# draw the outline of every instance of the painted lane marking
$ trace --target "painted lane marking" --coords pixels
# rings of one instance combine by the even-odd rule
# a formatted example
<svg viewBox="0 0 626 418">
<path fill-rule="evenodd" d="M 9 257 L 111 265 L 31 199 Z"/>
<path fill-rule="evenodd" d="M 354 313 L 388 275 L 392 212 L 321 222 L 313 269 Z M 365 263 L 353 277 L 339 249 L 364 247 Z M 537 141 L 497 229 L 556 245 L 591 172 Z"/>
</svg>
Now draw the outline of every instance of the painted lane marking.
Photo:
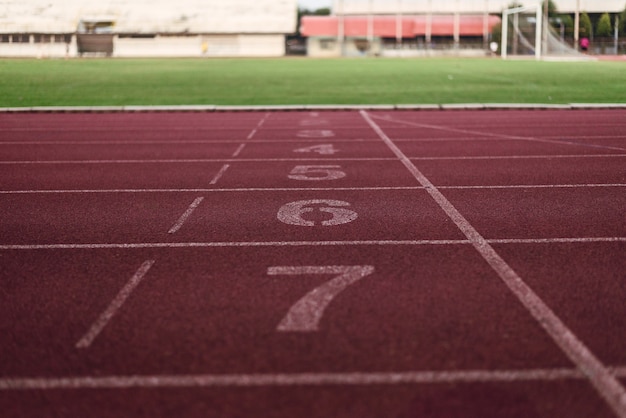
<svg viewBox="0 0 626 418">
<path fill-rule="evenodd" d="M 582 380 L 586 378 L 579 370 L 567 368 L 549 369 L 499 370 L 430 371 L 384 372 L 373 373 L 363 372 L 337 373 L 257 374 L 232 374 L 113 376 L 85 376 L 50 378 L 0 378 L 0 391 L 104 389 L 156 388 L 217 387 L 259 387 L 282 386 L 320 386 L 324 385 L 353 386 L 386 385 L 459 383 L 464 384 L 491 382 L 511 383 L 516 382 L 544 382 L 574 380 Z M 626 377 L 626 367 L 611 368 L 611 373 L 620 378 Z"/>
<path fill-rule="evenodd" d="M 0 195 L 39 194 L 79 194 L 83 193 L 87 194 L 146 193 L 209 193 L 218 192 L 222 193 L 243 192 L 292 191 L 372 191 L 415 190 L 424 190 L 425 188 L 421 186 L 386 186 L 381 187 L 309 187 L 305 188 L 301 187 L 285 188 L 240 188 L 218 189 L 200 189 L 196 188 L 192 189 L 101 189 L 97 190 L 87 189 L 65 190 L 10 190 L 0 191 Z M 439 189 L 461 190 L 468 189 L 544 189 L 567 188 L 621 188 L 626 187 L 626 184 L 573 184 L 569 185 L 504 185 L 482 186 L 438 186 Z"/>
<path fill-rule="evenodd" d="M 290 179 L 300 181 L 329 181 L 341 179 L 346 177 L 346 173 L 342 170 L 340 165 L 299 165 L 293 168 L 288 177 Z"/>
<path fill-rule="evenodd" d="M 221 189 L 125 189 L 118 189 L 84 190 L 32 190 L 0 191 L 0 194 L 44 194 L 101 193 L 161 193 L 165 192 L 170 193 L 193 193 L 236 192 L 253 192 L 284 191 L 288 192 L 295 191 L 380 191 L 403 190 L 422 190 L 424 187 L 410 186 L 392 186 L 390 187 L 316 187 L 266 188 L 243 188 Z"/>
<path fill-rule="evenodd" d="M 177 232 L 200 204 L 204 199 L 204 197 L 198 197 L 191 203 L 187 209 L 170 229 L 167 234 L 173 234 Z"/>
<path fill-rule="evenodd" d="M 222 177 L 229 168 L 230 166 L 229 164 L 225 164 L 213 178 L 210 182 L 211 185 L 215 185 Z"/>
<path fill-rule="evenodd" d="M 240 143 L 241 139 L 227 140 L 213 139 L 215 140 L 152 140 L 130 141 L 119 140 L 117 141 L 100 141 L 96 140 L 90 141 L 36 141 L 4 141 L 0 140 L 0 146 L 5 145 L 96 145 L 167 145 L 171 144 L 175 145 L 186 144 L 231 144 Z M 293 139 L 257 139 L 252 142 L 256 144 L 272 143 L 284 143 L 295 142 Z M 379 140 L 354 138 L 356 139 L 333 139 L 334 142 L 353 142 L 357 143 L 366 142 L 379 142 Z M 322 141 L 319 139 L 312 139 L 300 138 L 297 142 L 309 142 L 313 143 Z M 453 139 L 458 141 L 458 138 Z"/>
<path fill-rule="evenodd" d="M 242 143 L 235 151 L 232 155 L 232 158 L 234 158 L 238 157 L 243 150 L 246 145 L 246 143 Z"/>
<path fill-rule="evenodd" d="M 295 153 L 316 153 L 320 155 L 333 155 L 341 151 L 335 148 L 334 148 L 333 144 L 321 144 L 319 145 L 315 145 L 307 147 L 299 148 L 292 151 Z"/>
<path fill-rule="evenodd" d="M 335 133 L 331 130 L 301 130 L 296 133 L 296 137 L 303 138 L 327 138 L 334 137 Z"/>
<path fill-rule="evenodd" d="M 599 393 L 618 416 L 626 418 L 626 391 L 622 385 L 589 349 L 576 336 L 545 303 L 523 280 L 453 205 L 403 153 L 365 111 L 360 111 L 361 115 L 389 148 L 402 162 L 420 184 L 425 187 L 427 191 L 441 208 L 463 233 L 483 258 L 488 263 L 517 298 L 567 356 L 586 376 Z"/>
<path fill-rule="evenodd" d="M 307 200 L 288 203 L 282 206 L 278 212 L 277 219 L 286 224 L 291 225 L 309 227 L 315 227 L 317 223 L 303 218 L 303 214 L 312 212 L 317 209 L 322 212 L 328 213 L 332 215 L 332 219 L 320 221 L 322 226 L 336 226 L 352 222 L 358 218 L 358 214 L 350 209 L 345 208 L 350 207 L 349 203 L 343 201 L 331 200 L 317 200 Z"/>
<path fill-rule="evenodd" d="M 487 136 L 492 137 L 506 139 L 522 140 L 526 141 L 547 143 L 565 145 L 578 146 L 592 148 L 610 149 L 611 150 L 626 151 L 626 148 L 592 144 L 563 140 L 555 140 L 521 136 L 515 135 L 501 134 L 456 128 L 452 128 L 444 126 L 411 122 L 390 118 L 383 118 L 372 114 L 371 118 L 396 123 L 425 128 L 466 134 Z"/>
<path fill-rule="evenodd" d="M 348 287 L 365 277 L 374 273 L 374 266 L 277 266 L 268 268 L 267 274 L 272 276 L 285 275 L 324 275 L 331 274 L 336 276 L 309 292 L 292 306 L 277 327 L 277 331 L 284 332 L 313 332 L 319 330 L 319 324 L 326 309 L 333 300 Z"/>
<path fill-rule="evenodd" d="M 467 240 L 354 240 L 352 241 L 270 241 L 264 242 L 260 241 L 254 242 L 195 242 L 161 243 L 157 242 L 145 243 L 102 243 L 80 244 L 4 244 L 0 245 L 0 250 L 48 250 L 81 249 L 117 249 L 200 248 L 256 247 L 313 247 L 336 246 L 425 246 L 468 245 L 472 243 Z M 563 244 L 568 243 L 572 244 L 581 243 L 626 243 L 626 237 L 590 237 L 586 238 L 553 238 L 531 239 L 500 239 L 484 240 L 489 244 Z"/>
<path fill-rule="evenodd" d="M 66 164 L 130 164 L 177 163 L 199 163 L 222 162 L 277 162 L 310 161 L 397 161 L 397 159 L 388 157 L 378 158 L 359 157 L 355 158 L 259 158 L 237 159 L 230 158 L 214 159 L 171 159 L 149 160 L 76 160 L 24 161 L 8 161 L 0 162 L 3 165 L 18 165 L 39 164 L 43 165 Z"/>
<path fill-rule="evenodd" d="M 78 341 L 75 347 L 78 348 L 89 348 L 93 342 L 105 327 L 120 309 L 136 287 L 140 284 L 148 271 L 156 261 L 153 260 L 149 260 L 144 262 L 124 287 L 120 291 L 111 303 L 92 325 L 85 335 Z"/>
<path fill-rule="evenodd" d="M 270 117 L 271 113 L 266 113 L 265 115 L 257 125 L 250 133 L 247 137 L 246 139 L 249 140 L 253 139 L 256 134 L 259 130 L 264 124 L 267 120 Z"/>
</svg>

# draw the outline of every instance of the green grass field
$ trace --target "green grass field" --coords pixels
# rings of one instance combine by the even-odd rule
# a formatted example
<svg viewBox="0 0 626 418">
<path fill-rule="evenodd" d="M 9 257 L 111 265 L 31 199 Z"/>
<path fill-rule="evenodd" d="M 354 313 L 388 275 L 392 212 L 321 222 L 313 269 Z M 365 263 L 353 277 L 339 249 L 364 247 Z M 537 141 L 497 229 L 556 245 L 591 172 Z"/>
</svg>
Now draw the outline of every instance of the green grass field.
<svg viewBox="0 0 626 418">
<path fill-rule="evenodd" d="M 287 58 L 283 59 L 164 59 L 128 60 L 106 59 L 40 60 L 0 60 L 0 107 L 99 105 L 170 105 L 189 104 L 226 105 L 335 104 L 434 104 L 457 103 L 626 103 L 626 62 L 560 62 L 504 61 L 496 59 L 328 59 Z"/>
</svg>

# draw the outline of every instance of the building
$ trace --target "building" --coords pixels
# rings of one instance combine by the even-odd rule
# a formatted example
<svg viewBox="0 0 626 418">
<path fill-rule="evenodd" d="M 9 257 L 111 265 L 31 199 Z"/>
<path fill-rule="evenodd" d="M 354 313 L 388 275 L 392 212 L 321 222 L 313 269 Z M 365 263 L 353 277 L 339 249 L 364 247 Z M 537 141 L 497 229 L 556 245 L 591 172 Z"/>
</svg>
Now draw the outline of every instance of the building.
<svg viewBox="0 0 626 418">
<path fill-rule="evenodd" d="M 297 0 L 63 0 L 54 3 L 47 0 L 0 0 L 0 56 L 27 57 L 55 57 L 101 55 L 117 57 L 240 57 L 276 57 L 285 55 L 285 36 L 296 31 L 297 9 Z"/>
<path fill-rule="evenodd" d="M 500 23 L 500 15 L 513 0 L 333 0 L 334 15 L 329 17 L 308 16 L 303 18 L 300 29 L 303 36 L 307 37 L 308 56 L 341 56 L 370 55 L 403 56 L 452 54 L 457 55 L 483 55 L 488 54 L 492 28 Z M 574 14 L 577 9 L 591 13 L 620 13 L 626 5 L 626 0 L 554 0 L 560 13 Z M 520 0 L 516 1 L 526 6 L 539 4 L 537 0 Z"/>
</svg>

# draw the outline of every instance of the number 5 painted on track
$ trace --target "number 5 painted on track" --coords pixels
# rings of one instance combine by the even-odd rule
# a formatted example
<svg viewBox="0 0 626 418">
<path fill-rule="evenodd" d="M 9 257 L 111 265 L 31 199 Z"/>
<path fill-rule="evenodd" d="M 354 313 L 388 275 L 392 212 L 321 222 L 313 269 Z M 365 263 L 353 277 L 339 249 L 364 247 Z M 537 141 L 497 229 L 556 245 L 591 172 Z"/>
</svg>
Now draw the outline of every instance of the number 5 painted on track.
<svg viewBox="0 0 626 418">
<path fill-rule="evenodd" d="M 280 275 L 309 275 L 332 274 L 337 276 L 311 291 L 293 305 L 277 327 L 277 331 L 288 332 L 311 332 L 319 330 L 319 323 L 322 318 L 327 307 L 343 290 L 365 277 L 374 273 L 374 266 L 302 266 L 298 267 L 282 266 L 268 268 L 267 274 L 271 276 Z"/>
</svg>

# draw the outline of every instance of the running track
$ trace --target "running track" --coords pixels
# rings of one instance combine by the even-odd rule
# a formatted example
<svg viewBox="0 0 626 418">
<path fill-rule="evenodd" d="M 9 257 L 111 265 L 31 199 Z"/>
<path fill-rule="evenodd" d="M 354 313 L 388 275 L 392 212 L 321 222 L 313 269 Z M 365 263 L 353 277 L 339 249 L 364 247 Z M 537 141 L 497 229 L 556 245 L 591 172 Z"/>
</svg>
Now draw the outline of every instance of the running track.
<svg viewBox="0 0 626 418">
<path fill-rule="evenodd" d="M 387 111 L 206 113 L 0 114 L 0 410 L 3 417 L 57 416 L 324 417 L 626 417 L 626 110 L 546 111 Z"/>
</svg>

